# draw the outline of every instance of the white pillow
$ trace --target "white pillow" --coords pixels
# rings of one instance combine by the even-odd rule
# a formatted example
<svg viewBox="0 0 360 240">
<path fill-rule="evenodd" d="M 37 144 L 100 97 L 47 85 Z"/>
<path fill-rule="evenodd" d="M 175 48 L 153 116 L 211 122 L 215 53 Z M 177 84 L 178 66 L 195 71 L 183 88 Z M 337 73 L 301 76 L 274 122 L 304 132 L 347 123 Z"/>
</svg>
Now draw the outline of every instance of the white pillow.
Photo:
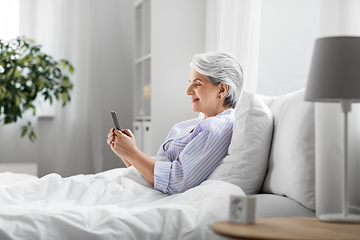
<svg viewBox="0 0 360 240">
<path fill-rule="evenodd" d="M 265 177 L 269 156 L 273 127 L 273 117 L 270 110 L 254 93 L 243 91 L 239 99 L 235 112 L 235 120 L 233 128 L 233 133 L 231 142 L 229 146 L 229 155 L 225 157 L 219 166 L 213 172 L 208 179 L 221 180 L 232 183 L 241 187 L 245 194 L 255 194 L 259 192 L 262 186 Z"/>
<path fill-rule="evenodd" d="M 263 192 L 276 194 L 286 196 L 298 202 L 311 210 L 315 210 L 315 137 L 314 114 L 314 104 L 309 102 L 304 101 L 305 88 L 298 91 L 277 97 L 270 109 L 273 113 L 274 117 L 274 132 L 268 170 L 263 188 Z"/>
</svg>

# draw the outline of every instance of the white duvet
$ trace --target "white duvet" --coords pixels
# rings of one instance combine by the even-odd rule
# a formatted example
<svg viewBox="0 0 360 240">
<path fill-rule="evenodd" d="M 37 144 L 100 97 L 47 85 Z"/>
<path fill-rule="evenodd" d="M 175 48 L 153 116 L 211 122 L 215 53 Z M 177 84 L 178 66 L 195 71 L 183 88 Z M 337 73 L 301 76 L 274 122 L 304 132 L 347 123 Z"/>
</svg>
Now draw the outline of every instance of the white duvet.
<svg viewBox="0 0 360 240">
<path fill-rule="evenodd" d="M 214 222 L 228 219 L 229 195 L 245 195 L 239 187 L 222 181 L 208 180 L 200 185 L 181 194 L 167 195 L 153 189 L 133 167 L 126 169 L 122 168 L 91 175 L 78 175 L 67 178 L 63 178 L 56 174 L 50 174 L 40 178 L 24 174 L 0 173 L 0 240 L 11 239 L 37 239 L 80 239 L 142 239 L 224 239 L 212 231 L 209 225 Z"/>
</svg>

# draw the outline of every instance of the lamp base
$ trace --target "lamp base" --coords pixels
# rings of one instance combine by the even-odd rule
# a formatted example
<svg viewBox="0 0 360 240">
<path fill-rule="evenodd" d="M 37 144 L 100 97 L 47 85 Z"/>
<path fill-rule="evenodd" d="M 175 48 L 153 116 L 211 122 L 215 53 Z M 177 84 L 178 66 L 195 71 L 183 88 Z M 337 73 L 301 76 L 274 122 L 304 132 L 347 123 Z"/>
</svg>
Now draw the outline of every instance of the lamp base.
<svg viewBox="0 0 360 240">
<path fill-rule="evenodd" d="M 326 222 L 341 223 L 360 223 L 360 215 L 356 214 L 348 214 L 346 217 L 342 214 L 323 214 L 319 216 L 320 221 Z"/>
</svg>

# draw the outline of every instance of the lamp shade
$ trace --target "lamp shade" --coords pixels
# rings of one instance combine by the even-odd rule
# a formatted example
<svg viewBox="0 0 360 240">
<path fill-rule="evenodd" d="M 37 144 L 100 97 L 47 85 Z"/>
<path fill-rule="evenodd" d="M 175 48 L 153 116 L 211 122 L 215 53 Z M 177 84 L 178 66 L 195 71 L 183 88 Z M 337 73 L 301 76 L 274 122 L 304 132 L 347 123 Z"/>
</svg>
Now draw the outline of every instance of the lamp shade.
<svg viewBox="0 0 360 240">
<path fill-rule="evenodd" d="M 316 40 L 311 64 L 305 96 L 305 100 L 311 101 L 330 102 L 335 102 L 343 100 L 360 101 L 360 37 L 353 37 L 342 36 L 338 37 L 332 37 L 320 38 Z"/>
</svg>

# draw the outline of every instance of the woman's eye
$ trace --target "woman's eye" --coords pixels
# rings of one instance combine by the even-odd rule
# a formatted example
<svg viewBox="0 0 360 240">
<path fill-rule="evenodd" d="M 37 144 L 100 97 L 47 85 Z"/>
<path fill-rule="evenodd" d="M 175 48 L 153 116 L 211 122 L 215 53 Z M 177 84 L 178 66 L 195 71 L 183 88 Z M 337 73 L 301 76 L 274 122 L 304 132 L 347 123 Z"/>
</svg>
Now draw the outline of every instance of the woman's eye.
<svg viewBox="0 0 360 240">
<path fill-rule="evenodd" d="M 196 85 L 197 87 L 202 85 L 198 84 L 200 83 L 195 83 L 195 87 Z"/>
</svg>

